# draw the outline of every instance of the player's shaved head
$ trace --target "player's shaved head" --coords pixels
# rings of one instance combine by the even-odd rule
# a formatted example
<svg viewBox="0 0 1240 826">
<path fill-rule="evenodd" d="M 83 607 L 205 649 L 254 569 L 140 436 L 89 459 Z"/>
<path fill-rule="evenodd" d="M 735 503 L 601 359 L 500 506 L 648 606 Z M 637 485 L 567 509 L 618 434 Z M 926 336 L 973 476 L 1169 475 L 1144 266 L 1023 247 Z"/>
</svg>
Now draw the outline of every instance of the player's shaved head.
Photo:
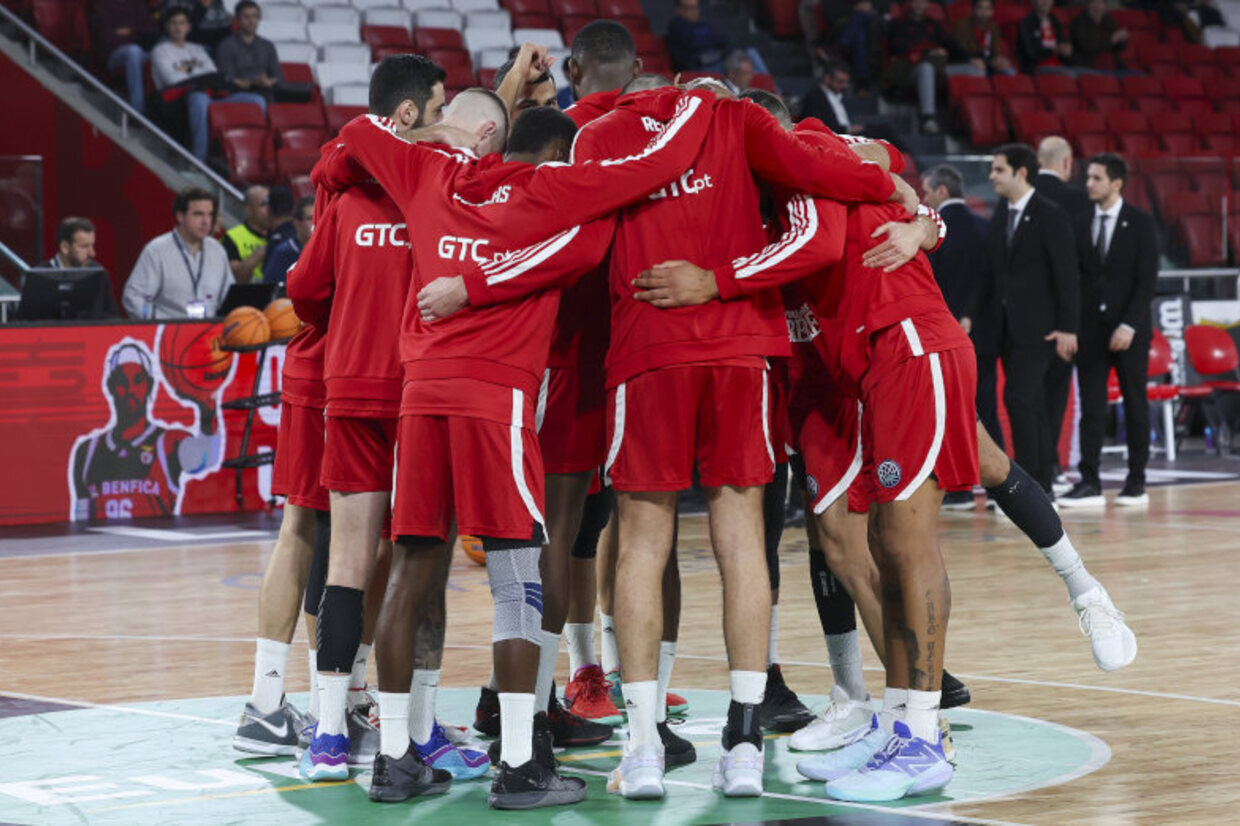
<svg viewBox="0 0 1240 826">
<path fill-rule="evenodd" d="M 480 155 L 505 151 L 509 125 L 507 108 L 502 99 L 492 91 L 478 87 L 460 91 L 444 111 L 444 123 L 474 134 L 480 139 L 475 152 Z"/>
<path fill-rule="evenodd" d="M 790 131 L 793 127 L 792 117 L 788 108 L 784 101 L 777 95 L 768 91 L 759 89 L 747 89 L 739 97 L 752 101 L 773 115 L 784 129 Z"/>
<path fill-rule="evenodd" d="M 1061 136 L 1048 136 L 1041 141 L 1038 147 L 1037 154 L 1039 165 L 1045 167 L 1052 167 L 1061 162 L 1061 159 L 1067 156 L 1071 156 L 1071 145 Z"/>
<path fill-rule="evenodd" d="M 537 163 L 568 160 L 577 130 L 575 122 L 559 110 L 551 107 L 538 107 L 523 112 L 515 119 L 508 145 L 508 159 Z"/>
<path fill-rule="evenodd" d="M 667 87 L 672 85 L 670 80 L 662 75 L 655 73 L 643 73 L 635 76 L 622 88 L 622 95 L 661 88 Z"/>
<path fill-rule="evenodd" d="M 620 89 L 631 79 L 641 71 L 641 64 L 637 57 L 635 42 L 629 31 L 622 24 L 609 20 L 597 20 L 586 25 L 575 35 L 565 67 L 570 84 L 577 99 L 602 91 L 614 91 Z"/>
</svg>

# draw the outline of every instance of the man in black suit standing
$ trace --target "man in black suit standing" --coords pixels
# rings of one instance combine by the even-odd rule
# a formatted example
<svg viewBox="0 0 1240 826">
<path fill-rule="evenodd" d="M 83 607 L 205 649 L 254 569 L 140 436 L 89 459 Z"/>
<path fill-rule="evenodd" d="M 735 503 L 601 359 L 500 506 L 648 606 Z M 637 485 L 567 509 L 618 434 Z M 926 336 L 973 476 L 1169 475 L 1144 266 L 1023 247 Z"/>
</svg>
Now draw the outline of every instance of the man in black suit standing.
<svg viewBox="0 0 1240 826">
<path fill-rule="evenodd" d="M 1059 136 L 1048 136 L 1041 141 L 1037 150 L 1038 172 L 1032 182 L 1036 191 L 1053 201 L 1065 211 L 1074 224 L 1077 218 L 1091 210 L 1091 204 L 1083 189 L 1071 185 L 1073 162 L 1072 148 L 1066 139 Z M 1072 364 L 1053 358 L 1047 380 L 1047 402 L 1052 439 L 1045 447 L 1047 454 L 1046 460 L 1053 466 L 1056 492 L 1065 492 L 1072 486 L 1061 476 L 1058 449 L 1059 439 L 1072 382 Z"/>
<path fill-rule="evenodd" d="M 826 66 L 819 84 L 806 94 L 799 118 L 813 117 L 821 121 L 837 134 L 860 134 L 861 126 L 852 122 L 844 101 L 850 82 L 850 72 L 844 64 L 832 62 Z"/>
<path fill-rule="evenodd" d="M 1152 324 L 1150 306 L 1156 287 L 1158 260 L 1155 223 L 1150 215 L 1125 202 L 1122 193 L 1128 174 L 1126 162 L 1116 154 L 1104 153 L 1089 159 L 1086 186 L 1094 210 L 1076 219 L 1076 236 L 1082 274 L 1082 311 L 1078 365 L 1082 413 L 1080 431 L 1082 481 L 1060 500 L 1064 507 L 1099 507 L 1105 505 L 1099 478 L 1100 457 L 1107 416 L 1107 384 L 1110 368 L 1116 370 L 1125 409 L 1129 466 L 1127 480 L 1115 504 L 1136 507 L 1149 504 L 1145 488 L 1145 468 L 1149 458 L 1150 414 L 1146 387 Z"/>
<path fill-rule="evenodd" d="M 1070 361 L 1076 351 L 1080 309 L 1080 280 L 1070 218 L 1054 202 L 1036 192 L 1031 183 L 1037 171 L 1037 160 L 1032 148 L 1022 144 L 1010 144 L 996 149 L 990 179 L 1000 200 L 987 231 L 986 255 L 991 271 L 980 292 L 977 307 L 990 309 L 984 316 L 974 316 L 975 336 L 992 336 L 996 340 L 1006 376 L 1005 403 L 1010 420 L 1016 459 L 1050 493 L 1053 470 L 1048 461 L 1051 430 L 1046 400 L 1046 378 L 1053 358 Z"/>
</svg>

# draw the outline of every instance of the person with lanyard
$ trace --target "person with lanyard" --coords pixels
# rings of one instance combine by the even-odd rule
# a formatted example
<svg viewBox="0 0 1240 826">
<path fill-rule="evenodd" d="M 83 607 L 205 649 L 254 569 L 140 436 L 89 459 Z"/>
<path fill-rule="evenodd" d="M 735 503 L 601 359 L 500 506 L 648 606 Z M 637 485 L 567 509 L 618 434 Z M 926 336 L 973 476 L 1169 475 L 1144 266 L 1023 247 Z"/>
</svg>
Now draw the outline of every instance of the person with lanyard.
<svg viewBox="0 0 1240 826">
<path fill-rule="evenodd" d="M 130 317 L 146 319 L 205 318 L 214 315 L 234 280 L 224 248 L 210 236 L 216 209 L 216 198 L 205 190 L 191 187 L 178 193 L 173 202 L 173 210 L 176 226 L 169 232 L 150 241 L 142 252 L 123 290 L 123 305 Z"/>
<path fill-rule="evenodd" d="M 307 196 L 298 201 L 291 220 L 294 230 L 294 234 L 271 249 L 264 267 L 270 279 L 274 281 L 284 281 L 286 272 L 298 259 L 314 228 L 314 216 L 315 202 L 313 196 Z"/>
</svg>

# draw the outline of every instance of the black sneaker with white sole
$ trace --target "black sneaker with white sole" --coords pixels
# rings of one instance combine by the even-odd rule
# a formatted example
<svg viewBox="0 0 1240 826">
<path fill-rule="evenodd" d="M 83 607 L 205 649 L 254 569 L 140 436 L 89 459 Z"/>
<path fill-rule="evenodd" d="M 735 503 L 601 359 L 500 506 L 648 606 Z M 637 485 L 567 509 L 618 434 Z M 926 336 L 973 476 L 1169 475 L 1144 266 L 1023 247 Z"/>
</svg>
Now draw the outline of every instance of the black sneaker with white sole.
<svg viewBox="0 0 1240 826">
<path fill-rule="evenodd" d="M 612 737 L 614 731 L 613 727 L 574 714 L 562 707 L 555 692 L 554 682 L 546 714 L 554 746 L 559 747 L 574 747 L 599 745 Z"/>
<path fill-rule="evenodd" d="M 813 721 L 814 715 L 787 685 L 783 678 L 779 664 L 772 664 L 768 669 L 766 686 L 763 701 L 758 707 L 760 725 L 765 729 L 778 732 L 789 733 L 796 731 Z"/>
<path fill-rule="evenodd" d="M 264 755 L 295 756 L 298 752 L 300 733 L 307 724 L 306 719 L 283 697 L 280 706 L 269 714 L 263 715 L 247 701 L 233 740 L 233 745 L 237 750 L 252 754 Z"/>
<path fill-rule="evenodd" d="M 691 742 L 673 732 L 667 722 L 661 722 L 656 725 L 664 750 L 664 760 L 666 768 L 690 764 L 696 761 L 696 750 Z"/>
<path fill-rule="evenodd" d="M 521 810 L 577 803 L 585 799 L 587 792 L 585 780 L 574 777 L 561 777 L 555 770 L 544 765 L 541 760 L 534 758 L 515 768 L 501 761 L 494 776 L 488 801 L 492 808 L 504 810 Z"/>
<path fill-rule="evenodd" d="M 1059 498 L 1058 503 L 1060 507 L 1069 509 L 1076 508 L 1102 508 L 1107 504 L 1099 483 L 1083 481 L 1074 486 L 1070 491 Z"/>
<path fill-rule="evenodd" d="M 954 676 L 944 670 L 942 675 L 940 709 L 944 710 L 965 705 L 971 701 L 971 695 L 967 686 Z"/>
<path fill-rule="evenodd" d="M 559 764 L 554 755 L 554 745 L 551 727 L 546 712 L 541 712 L 535 715 L 533 725 L 533 759 L 541 763 L 548 768 L 554 770 Z M 488 757 L 492 766 L 497 766 L 501 763 L 502 747 L 502 737 L 493 741 L 488 748 Z"/>
<path fill-rule="evenodd" d="M 1119 494 L 1115 497 L 1115 505 L 1123 507 L 1136 507 L 1148 505 L 1149 501 L 1148 493 L 1146 492 L 1144 483 L 1128 480 Z"/>
<path fill-rule="evenodd" d="M 452 785 L 452 775 L 445 770 L 432 768 L 424 763 L 411 743 L 403 757 L 395 759 L 381 753 L 374 758 L 372 778 L 369 796 L 373 802 L 400 802 L 414 797 L 446 793 Z"/>
</svg>

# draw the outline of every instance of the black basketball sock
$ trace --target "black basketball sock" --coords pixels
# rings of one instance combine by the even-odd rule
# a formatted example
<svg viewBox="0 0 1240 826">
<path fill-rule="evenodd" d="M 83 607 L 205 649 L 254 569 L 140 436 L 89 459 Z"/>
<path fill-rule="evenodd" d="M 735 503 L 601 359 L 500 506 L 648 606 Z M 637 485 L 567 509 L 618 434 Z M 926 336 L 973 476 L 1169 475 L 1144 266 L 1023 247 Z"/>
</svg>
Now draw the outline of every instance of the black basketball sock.
<svg viewBox="0 0 1240 826">
<path fill-rule="evenodd" d="M 811 547 L 809 551 L 811 584 L 822 629 L 826 636 L 848 633 L 857 629 L 854 601 L 848 593 L 827 567 L 824 552 L 820 549 Z"/>
<path fill-rule="evenodd" d="M 1045 490 L 1020 465 L 1012 460 L 1008 476 L 1000 485 L 986 489 L 988 494 L 1020 530 L 1039 548 L 1048 548 L 1056 544 L 1064 534 L 1061 520 Z"/>
<path fill-rule="evenodd" d="M 329 585 L 325 587 L 317 621 L 317 664 L 319 672 L 351 673 L 362 632 L 364 591 L 342 586 Z"/>
<path fill-rule="evenodd" d="M 730 702 L 727 717 L 727 722 L 722 735 L 722 742 L 724 749 L 730 750 L 738 744 L 744 742 L 752 743 L 761 751 L 763 743 L 762 730 L 759 722 L 758 705 L 754 704 L 742 704 L 734 700 Z"/>
<path fill-rule="evenodd" d="M 783 534 L 788 482 L 788 464 L 784 463 L 776 466 L 773 481 L 764 486 L 763 499 L 764 533 L 766 557 L 771 590 L 780 589 L 780 578 L 778 550 Z"/>
</svg>

